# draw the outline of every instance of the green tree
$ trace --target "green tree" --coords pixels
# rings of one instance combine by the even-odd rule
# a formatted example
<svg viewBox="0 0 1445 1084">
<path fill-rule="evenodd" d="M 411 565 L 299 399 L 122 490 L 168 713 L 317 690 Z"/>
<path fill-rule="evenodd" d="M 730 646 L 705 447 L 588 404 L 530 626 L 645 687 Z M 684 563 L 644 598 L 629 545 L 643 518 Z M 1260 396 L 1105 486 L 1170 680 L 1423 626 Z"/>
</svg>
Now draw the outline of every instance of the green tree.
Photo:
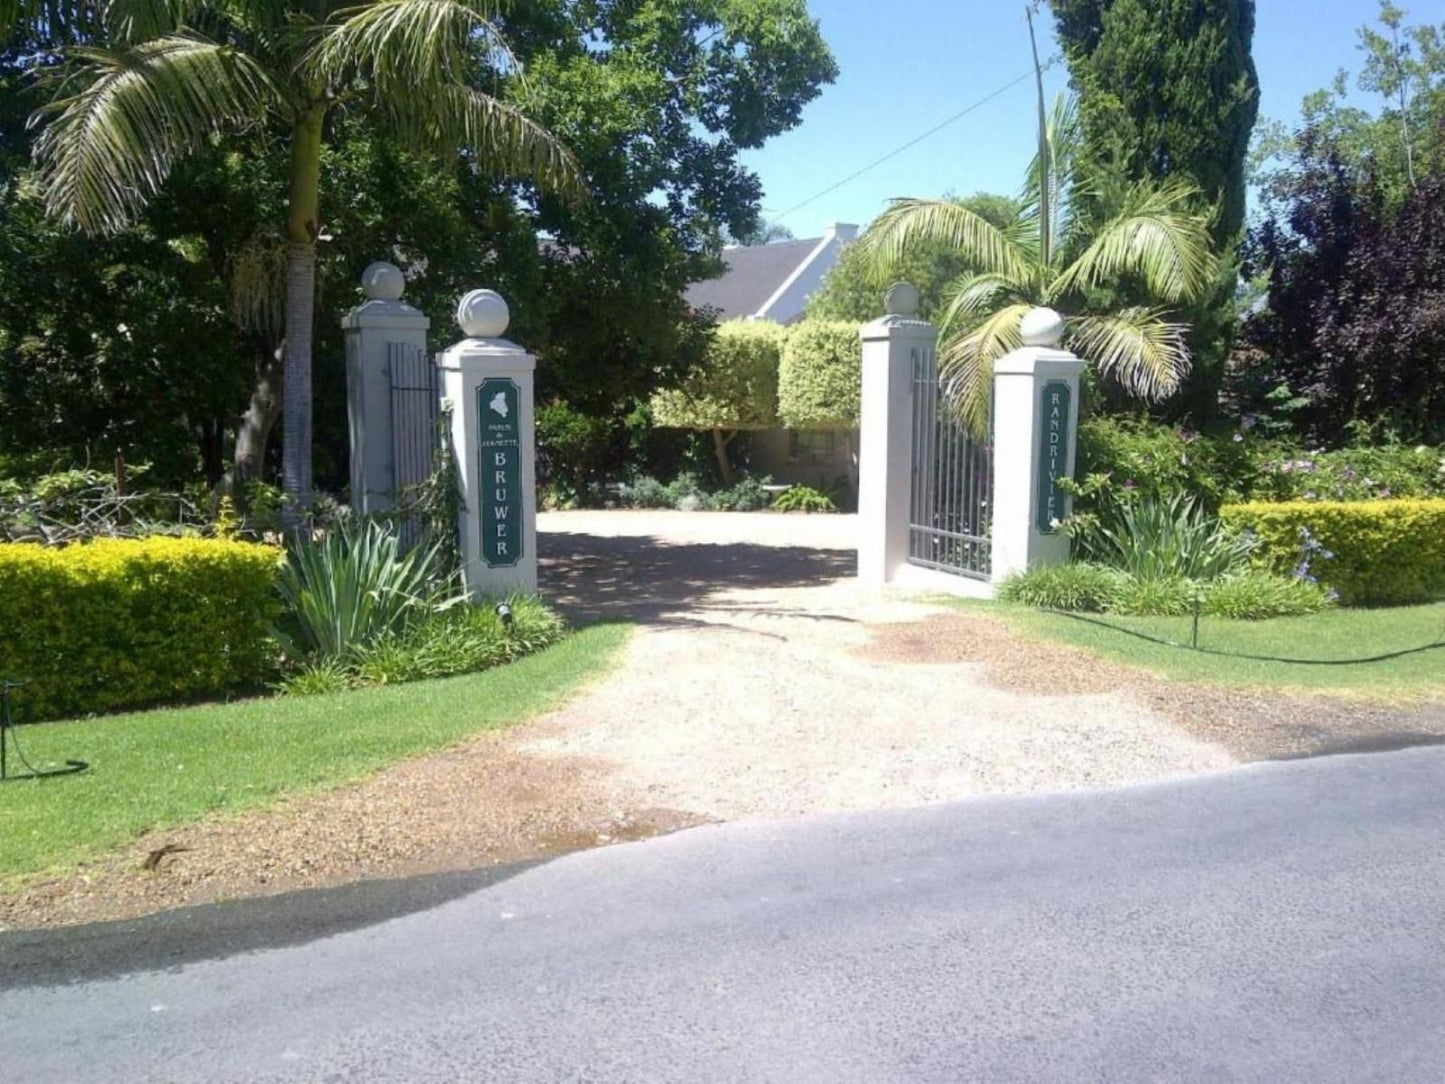
<svg viewBox="0 0 1445 1084">
<path fill-rule="evenodd" d="M 857 323 L 806 319 L 790 329 L 783 347 L 778 376 L 778 419 L 788 428 L 806 430 L 845 429 L 849 462 L 849 483 L 855 497 L 857 493 L 856 453 L 851 432 L 858 428 L 860 418 L 862 345 Z"/>
<path fill-rule="evenodd" d="M 883 316 L 883 295 L 893 281 L 904 280 L 915 286 L 920 292 L 919 316 L 932 321 L 943 309 L 948 286 L 961 275 L 974 269 L 956 248 L 947 244 L 927 245 L 920 243 L 902 255 L 896 264 L 882 269 L 865 248 L 854 244 L 846 247 L 818 290 L 808 299 L 807 316 L 815 319 L 866 322 Z M 1018 216 L 1019 202 L 1010 197 L 980 192 L 957 202 L 1001 229 Z"/>
<path fill-rule="evenodd" d="M 659 426 L 702 430 L 712 433 L 715 458 L 724 484 L 732 484 L 733 474 L 728 447 L 741 430 L 772 428 L 777 422 L 779 367 L 784 334 L 782 326 L 765 321 L 729 321 L 720 325 L 704 357 L 679 387 L 658 392 L 651 401 L 653 420 Z"/>
<path fill-rule="evenodd" d="M 1169 307 L 1198 298 L 1214 276 L 1207 217 L 1198 212 L 1199 192 L 1188 180 L 1178 179 L 1159 185 L 1141 182 L 1120 196 L 1120 209 L 1100 224 L 1075 213 L 1075 168 L 1082 146 L 1073 105 L 1061 96 L 1049 118 L 1045 114 L 1039 77 L 1039 151 L 1027 177 L 1020 216 L 1003 230 L 953 201 L 904 198 L 894 200 L 861 240 L 885 268 L 917 245 L 954 247 L 977 270 L 952 284 L 940 329 L 939 369 L 960 417 L 977 435 L 987 433 L 993 362 L 1021 344 L 1020 321 L 1031 306 L 1046 305 L 1062 311 L 1073 349 L 1134 394 L 1151 401 L 1172 393 L 1190 368 L 1185 326 L 1171 318 Z M 1120 308 L 1109 305 L 1108 289 L 1126 283 L 1133 286 L 1150 301 Z"/>
<path fill-rule="evenodd" d="M 1217 252 L 1236 244 L 1245 215 L 1245 163 L 1258 108 L 1258 79 L 1251 52 L 1255 21 L 1255 0 L 1050 0 L 1072 84 L 1078 96 L 1085 153 L 1092 165 L 1132 181 L 1188 178 L 1219 211 L 1212 233 Z"/>
<path fill-rule="evenodd" d="M 289 161 L 285 229 L 283 484 L 298 508 L 307 507 L 311 495 L 312 345 L 316 288 L 316 245 L 323 232 L 320 202 L 321 171 L 328 116 L 342 110 L 364 113 L 413 144 L 449 151 L 464 147 L 484 167 L 522 172 L 550 190 L 578 194 L 583 181 L 571 155 L 557 139 L 502 96 L 501 82 L 510 58 L 491 0 L 382 0 L 334 11 L 325 5 L 293 8 L 250 0 L 211 0 L 162 6 L 120 0 L 105 7 L 106 34 L 94 44 L 66 49 L 64 65 L 47 74 L 56 91 L 34 151 L 44 200 L 52 214 L 94 235 L 121 230 L 158 193 L 175 164 L 217 137 L 267 123 L 286 141 Z M 494 94 L 477 88 L 484 80 L 499 88 Z"/>
</svg>

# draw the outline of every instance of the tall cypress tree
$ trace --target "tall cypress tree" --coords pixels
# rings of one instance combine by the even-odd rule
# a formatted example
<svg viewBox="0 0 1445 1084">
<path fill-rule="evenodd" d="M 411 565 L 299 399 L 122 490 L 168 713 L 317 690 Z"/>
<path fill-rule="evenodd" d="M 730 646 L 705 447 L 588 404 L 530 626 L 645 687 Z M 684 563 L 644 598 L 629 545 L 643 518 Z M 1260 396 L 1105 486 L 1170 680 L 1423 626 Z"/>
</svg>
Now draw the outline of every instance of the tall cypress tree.
<svg viewBox="0 0 1445 1084">
<path fill-rule="evenodd" d="M 1242 227 L 1245 207 L 1245 157 L 1258 110 L 1258 80 L 1250 50 L 1255 26 L 1255 0 L 1052 0 L 1059 38 L 1080 103 L 1084 134 L 1091 154 L 1100 165 L 1115 167 L 1132 180 L 1185 173 L 1221 208 L 1214 235 L 1220 250 L 1234 243 Z"/>
<path fill-rule="evenodd" d="M 1204 423 L 1215 414 L 1226 359 L 1235 328 L 1231 302 L 1235 287 L 1234 252 L 1242 231 L 1245 212 L 1245 161 L 1258 110 L 1258 79 L 1250 50 L 1255 26 L 1255 0 L 1050 0 L 1073 87 L 1078 95 L 1092 195 L 1081 200 L 1081 211 L 1107 216 L 1110 186 L 1181 175 L 1190 177 L 1219 211 L 1211 234 L 1216 251 L 1222 256 L 1220 281 L 1188 314 L 1193 370 L 1174 406 Z"/>
</svg>

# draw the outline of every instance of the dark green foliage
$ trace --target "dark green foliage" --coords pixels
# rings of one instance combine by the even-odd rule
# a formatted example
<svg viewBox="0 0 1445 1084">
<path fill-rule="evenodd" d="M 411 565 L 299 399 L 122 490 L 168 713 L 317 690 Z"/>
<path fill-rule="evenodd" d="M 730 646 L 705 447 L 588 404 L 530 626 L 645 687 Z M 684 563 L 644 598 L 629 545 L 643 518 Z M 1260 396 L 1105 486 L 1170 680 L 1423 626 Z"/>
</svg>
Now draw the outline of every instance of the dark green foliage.
<svg viewBox="0 0 1445 1084">
<path fill-rule="evenodd" d="M 836 73 L 832 59 L 802 0 L 606 0 L 585 4 L 544 0 L 510 7 L 498 20 L 530 75 L 526 90 L 499 82 L 574 150 L 594 192 L 591 201 L 573 206 L 497 175 L 475 157 L 419 157 L 342 109 L 332 115 L 322 165 L 327 191 L 318 256 L 314 384 L 317 481 L 338 491 L 347 475 L 347 433 L 339 316 L 358 300 L 357 277 L 368 261 L 388 257 L 407 267 L 407 300 L 430 314 L 436 349 L 456 338 L 451 313 L 460 292 L 481 285 L 498 288 L 512 303 L 511 337 L 539 353 L 538 402 L 559 400 L 611 426 L 615 458 L 626 445 L 625 418 L 658 387 L 679 380 L 706 347 L 710 322 L 688 311 L 681 293 L 689 283 L 719 271 L 720 231 L 744 232 L 756 226 L 759 180 L 740 160 L 741 152 L 796 124 L 802 109 Z M 284 218 L 287 157 L 276 130 L 258 127 L 182 164 L 135 227 L 110 240 L 84 242 L 39 221 L 20 166 L 29 151 L 23 120 L 38 100 L 27 96 L 19 69 L 46 49 L 40 43 L 17 49 L 0 72 L 0 457 L 43 450 L 55 466 L 108 460 L 118 447 L 133 461 L 150 460 L 165 481 L 216 480 L 229 463 L 236 425 L 253 391 L 270 428 L 276 409 L 276 224 Z M 489 93 L 499 88 L 491 73 L 480 73 Z"/>
<path fill-rule="evenodd" d="M 1178 494 L 1188 494 L 1207 512 L 1216 512 L 1223 505 L 1244 500 L 1360 501 L 1393 497 L 1445 497 L 1445 447 L 1401 444 L 1397 441 L 1355 444 L 1329 451 L 1307 451 L 1294 441 L 1260 434 L 1256 419 L 1247 416 L 1241 427 L 1208 434 L 1140 419 L 1093 417 L 1079 425 L 1078 482 L 1074 484 L 1074 514 L 1086 528 L 1099 517 L 1111 517 L 1125 501 L 1153 498 L 1167 500 Z"/>
<path fill-rule="evenodd" d="M 1095 164 L 1134 179 L 1161 179 L 1181 174 L 1193 179 L 1208 199 L 1221 207 L 1214 233 L 1220 251 L 1233 243 L 1243 223 L 1245 207 L 1245 161 L 1258 107 L 1258 79 L 1250 51 L 1255 27 L 1255 0 L 1050 0 L 1072 82 L 1079 95 L 1084 135 Z"/>
<path fill-rule="evenodd" d="M 1172 408 L 1203 423 L 1214 416 L 1236 318 L 1233 301 L 1237 274 L 1232 257 L 1244 223 L 1246 158 L 1258 111 L 1259 85 L 1251 51 L 1255 22 L 1255 0 L 1052 0 L 1059 38 L 1080 103 L 1089 191 L 1079 202 L 1085 216 L 1106 216 L 1128 182 L 1189 177 L 1217 213 L 1211 236 L 1221 264 L 1211 288 L 1179 316 L 1189 327 L 1192 372 Z M 1126 285 L 1120 299 L 1133 297 Z"/>
<path fill-rule="evenodd" d="M 1252 269 L 1270 271 L 1269 308 L 1251 319 L 1245 332 L 1271 374 L 1284 379 L 1307 400 L 1298 413 L 1306 436 L 1326 442 L 1354 423 L 1383 427 L 1410 441 L 1445 442 L 1445 169 L 1424 179 L 1392 210 L 1373 178 L 1356 179 L 1336 150 L 1309 137 L 1301 143 L 1298 169 L 1278 182 L 1270 216 L 1251 234 L 1248 252 Z"/>
<path fill-rule="evenodd" d="M 598 478 L 611 459 L 615 444 L 615 429 L 610 419 L 584 414 L 560 399 L 537 407 L 536 419 L 537 486 L 553 494 L 558 503 L 575 503 L 585 499 L 591 482 Z"/>
</svg>

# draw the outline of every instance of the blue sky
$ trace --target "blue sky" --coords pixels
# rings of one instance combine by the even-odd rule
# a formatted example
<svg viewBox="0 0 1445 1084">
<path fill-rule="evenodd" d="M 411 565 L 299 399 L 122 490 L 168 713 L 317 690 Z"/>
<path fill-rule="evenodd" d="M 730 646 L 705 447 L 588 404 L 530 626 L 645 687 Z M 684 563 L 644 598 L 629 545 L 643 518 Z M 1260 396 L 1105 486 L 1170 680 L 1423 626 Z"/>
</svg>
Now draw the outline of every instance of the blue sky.
<svg viewBox="0 0 1445 1084">
<path fill-rule="evenodd" d="M 791 213 L 783 214 L 839 180 L 1031 70 L 1023 0 L 809 0 L 840 67 L 839 79 L 805 110 L 801 126 L 744 157 L 764 182 L 764 217 L 784 222 L 798 237 L 817 236 L 830 221 L 867 223 L 893 195 L 936 197 L 947 191 L 1015 193 L 1034 146 L 1032 79 L 1027 79 L 925 140 L 851 182 Z M 1261 116 L 1294 120 L 1303 95 L 1328 84 L 1338 69 L 1359 70 L 1356 28 L 1375 19 L 1377 0 L 1258 0 L 1254 54 L 1261 82 Z M 1407 22 L 1426 21 L 1436 0 L 1399 0 L 1410 12 Z M 1048 12 L 1039 21 L 1041 55 L 1057 53 Z M 1049 97 L 1067 84 L 1062 62 L 1044 76 Z"/>
</svg>

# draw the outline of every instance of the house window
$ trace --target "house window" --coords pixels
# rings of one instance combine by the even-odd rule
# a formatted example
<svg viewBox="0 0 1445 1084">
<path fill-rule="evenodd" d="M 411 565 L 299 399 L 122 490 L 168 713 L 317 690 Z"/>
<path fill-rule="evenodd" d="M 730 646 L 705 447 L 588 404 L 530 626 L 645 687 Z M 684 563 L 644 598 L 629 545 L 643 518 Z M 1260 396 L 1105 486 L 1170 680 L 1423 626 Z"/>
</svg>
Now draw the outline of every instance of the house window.
<svg viewBox="0 0 1445 1084">
<path fill-rule="evenodd" d="M 790 440 L 789 455 L 791 461 L 795 463 L 817 465 L 826 465 L 833 462 L 836 450 L 836 432 L 831 430 L 790 430 Z"/>
</svg>

